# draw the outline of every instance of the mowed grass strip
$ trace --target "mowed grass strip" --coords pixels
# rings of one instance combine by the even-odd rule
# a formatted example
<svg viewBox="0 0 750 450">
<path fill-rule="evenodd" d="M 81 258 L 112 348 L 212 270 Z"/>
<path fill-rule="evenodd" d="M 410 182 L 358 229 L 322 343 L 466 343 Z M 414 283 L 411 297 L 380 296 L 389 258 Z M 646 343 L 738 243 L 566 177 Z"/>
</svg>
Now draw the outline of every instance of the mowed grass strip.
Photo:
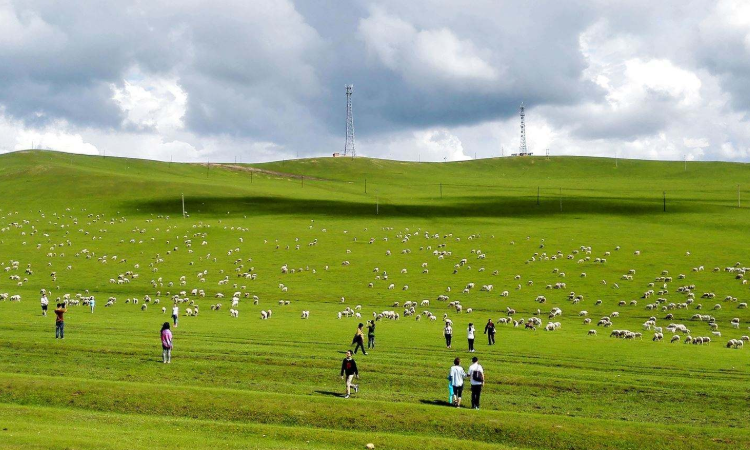
<svg viewBox="0 0 750 450">
<path fill-rule="evenodd" d="M 159 417 L 137 414 L 103 413 L 78 409 L 0 404 L 0 439 L 2 448 L 13 449 L 45 449 L 54 448 L 89 449 L 131 449 L 138 448 L 161 449 L 176 449 L 213 448 L 219 449 L 292 450 L 302 449 L 322 450 L 361 449 L 368 443 L 374 443 L 377 449 L 405 450 L 424 447 L 449 450 L 465 445 L 466 441 L 419 435 L 412 436 L 399 434 L 325 430 L 300 426 L 282 426 L 234 422 L 221 420 L 203 420 L 169 417 Z M 474 442 L 471 447 L 481 450 L 523 450 L 518 447 L 507 447 L 503 445 Z"/>
<path fill-rule="evenodd" d="M 557 449 L 585 447 L 607 449 L 639 448 L 643 449 L 680 448 L 746 448 L 750 445 L 750 432 L 745 430 L 625 423 L 615 421 L 493 411 L 478 414 L 474 411 L 424 405 L 352 400 L 345 402 L 340 399 L 265 393 L 209 388 L 67 379 L 48 377 L 6 375 L 0 383 L 0 403 L 33 406 L 54 406 L 108 412 L 230 421 L 378 433 L 393 433 L 437 436 L 525 447 Z"/>
</svg>

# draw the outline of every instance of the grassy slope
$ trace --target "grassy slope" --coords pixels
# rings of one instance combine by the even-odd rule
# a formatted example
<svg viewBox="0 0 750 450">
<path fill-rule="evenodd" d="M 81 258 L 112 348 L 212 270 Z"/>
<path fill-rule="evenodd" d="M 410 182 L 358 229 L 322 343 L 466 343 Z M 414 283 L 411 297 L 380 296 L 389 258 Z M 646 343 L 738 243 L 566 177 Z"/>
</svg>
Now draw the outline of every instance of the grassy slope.
<svg viewBox="0 0 750 450">
<path fill-rule="evenodd" d="M 131 448 L 147 441 L 155 447 L 354 448 L 373 441 L 381 448 L 452 448 L 460 438 L 482 444 L 532 448 L 735 448 L 750 445 L 747 429 L 748 363 L 744 352 L 722 349 L 725 337 L 709 347 L 621 340 L 588 336 L 576 313 L 587 308 L 595 319 L 616 309 L 622 314 L 615 327 L 636 330 L 649 315 L 641 299 L 637 307 L 617 307 L 617 301 L 636 299 L 662 270 L 686 274 L 700 292 L 715 291 L 718 299 L 699 303 L 724 305 L 715 314 L 726 337 L 748 333 L 729 330 L 729 318 L 750 316 L 722 298 L 729 294 L 747 302 L 748 289 L 726 273 L 710 273 L 711 268 L 743 261 L 748 249 L 742 237 L 750 216 L 736 205 L 736 189 L 750 174 L 746 165 L 715 163 L 675 163 L 628 161 L 576 158 L 486 160 L 446 164 L 419 164 L 360 159 L 320 159 L 227 168 L 65 155 L 46 152 L 26 152 L 0 156 L 0 223 L 31 221 L 0 233 L 0 263 L 16 260 L 35 269 L 24 286 L 0 277 L 0 291 L 24 295 L 21 303 L 0 302 L 0 420 L 13 436 L 0 445 L 22 448 L 50 446 L 64 447 Z M 454 318 L 458 348 L 463 349 L 465 323 L 499 317 L 509 305 L 528 318 L 535 309 L 563 308 L 563 331 L 547 333 L 500 327 L 497 347 L 489 348 L 479 339 L 478 349 L 489 378 L 482 412 L 456 411 L 439 405 L 445 395 L 444 374 L 453 357 L 467 353 L 443 349 L 440 324 L 408 319 L 378 324 L 378 350 L 358 359 L 363 370 L 361 399 L 345 402 L 334 395 L 342 388 L 336 376 L 340 353 L 352 337 L 354 320 L 335 320 L 341 295 L 349 306 L 361 304 L 364 314 L 389 308 L 393 301 L 432 299 L 430 310 L 439 315 L 449 310 L 434 300 L 445 288 L 477 313 Z M 202 310 L 199 318 L 183 318 L 175 334 L 175 364 L 161 366 L 154 331 L 165 318 L 154 304 L 145 312 L 123 301 L 128 297 L 178 292 L 179 277 L 186 274 L 188 287 L 229 294 L 237 289 L 216 284 L 226 273 L 232 277 L 237 257 L 259 274 L 257 281 L 236 281 L 261 298 L 261 306 L 243 303 L 239 320 L 208 310 L 214 299 L 199 300 Z M 75 307 L 68 316 L 68 336 L 63 343 L 51 339 L 52 320 L 38 315 L 37 292 L 43 286 L 58 294 L 91 291 L 100 301 L 96 315 Z M 593 246 L 592 258 L 612 251 L 605 265 L 566 260 L 526 262 L 534 253 L 568 253 L 582 245 Z M 694 335 L 709 335 L 708 326 L 687 320 L 696 310 L 675 310 L 676 321 L 690 324 Z M 123 286 L 106 282 L 138 264 L 140 279 Z M 74 254 L 83 249 L 128 260 L 103 264 Z M 467 282 L 495 285 L 495 293 L 459 294 Z M 453 256 L 440 261 L 421 247 L 446 243 Z M 373 267 L 388 271 L 397 289 L 386 290 L 387 282 L 374 280 Z M 282 276 L 277 268 L 284 264 L 313 269 Z M 566 300 L 569 290 L 584 294 L 586 301 L 576 307 Z M 274 308 L 272 321 L 257 320 L 259 309 Z M 638 269 L 634 283 L 617 280 L 630 268 Z M 452 275 L 453 264 L 466 256 L 471 265 Z M 249 175 L 250 168 L 301 175 L 308 179 L 259 172 Z M 397 235 L 407 229 L 421 232 L 405 244 Z M 543 285 L 567 281 L 564 291 L 548 291 Z M 179 219 L 183 192 L 191 218 Z M 104 298 L 116 295 L 118 305 L 104 309 Z M 194 276 L 200 269 L 210 269 L 205 284 Z M 668 191 L 668 213 L 661 212 L 663 190 Z M 313 311 L 309 322 L 297 319 L 302 309 Z M 486 251 L 487 260 L 478 261 L 471 249 Z M 539 294 L 549 297 L 546 306 L 532 301 Z M 566 280 L 552 274 L 552 267 L 568 273 Z M 440 239 L 424 239 L 423 232 L 440 233 Z M 193 239 L 193 254 L 186 251 L 184 239 Z M 275 305 L 278 299 L 293 300 L 289 307 Z M 278 283 L 290 286 L 289 294 L 280 294 Z M 429 263 L 430 274 L 421 274 L 421 262 Z M 690 268 L 702 264 L 709 270 L 695 273 Z M 672 292 L 668 300 L 678 302 L 685 298 Z M 59 276 L 53 284 L 48 275 L 53 269 Z M 163 277 L 156 290 L 148 282 Z"/>
</svg>

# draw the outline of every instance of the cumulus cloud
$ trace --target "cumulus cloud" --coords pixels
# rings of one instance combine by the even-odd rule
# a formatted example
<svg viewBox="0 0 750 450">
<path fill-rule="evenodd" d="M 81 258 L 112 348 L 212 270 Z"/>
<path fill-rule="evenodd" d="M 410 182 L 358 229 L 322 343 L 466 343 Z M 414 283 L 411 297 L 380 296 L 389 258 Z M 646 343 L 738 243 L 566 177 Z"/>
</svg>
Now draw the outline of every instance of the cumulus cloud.
<svg viewBox="0 0 750 450">
<path fill-rule="evenodd" d="M 488 87 L 493 83 L 499 83 L 500 71 L 482 58 L 481 53 L 489 54 L 488 50 L 479 51 L 471 40 L 459 38 L 448 28 L 418 30 L 411 24 L 397 17 L 391 16 L 377 7 L 370 16 L 360 21 L 359 32 L 366 45 L 367 50 L 378 58 L 382 64 L 399 74 L 413 87 L 419 89 L 433 83 L 440 85 L 448 89 L 455 89 Z"/>
<path fill-rule="evenodd" d="M 500 155 L 518 151 L 518 104 L 527 104 L 528 145 L 535 153 L 598 155 L 673 159 L 677 158 L 750 160 L 750 14 L 746 0 L 698 0 L 687 5 L 678 0 L 613 2 L 541 0 L 532 4 L 508 0 L 475 0 L 470 7 L 455 1 L 356 0 L 343 8 L 334 3 L 299 0 L 264 2 L 221 0 L 208 5 L 197 0 L 140 2 L 109 0 L 78 3 L 75 8 L 52 0 L 0 0 L 0 151 L 11 151 L 31 140 L 55 148 L 153 158 L 198 161 L 264 160 L 330 154 L 344 145 L 344 84 L 355 84 L 354 105 L 358 152 L 369 156 L 442 161 Z"/>
</svg>

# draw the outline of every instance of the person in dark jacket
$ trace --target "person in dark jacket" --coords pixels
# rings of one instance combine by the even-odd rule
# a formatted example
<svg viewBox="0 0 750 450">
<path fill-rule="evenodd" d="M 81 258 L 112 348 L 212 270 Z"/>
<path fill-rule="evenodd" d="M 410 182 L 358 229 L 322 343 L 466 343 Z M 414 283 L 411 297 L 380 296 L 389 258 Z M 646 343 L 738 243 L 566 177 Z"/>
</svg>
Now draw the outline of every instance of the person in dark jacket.
<svg viewBox="0 0 750 450">
<path fill-rule="evenodd" d="M 485 327 L 484 333 L 488 335 L 488 341 L 489 345 L 494 345 L 495 343 L 495 334 L 496 332 L 495 325 L 490 318 L 488 322 Z"/>
<path fill-rule="evenodd" d="M 375 328 L 376 326 L 374 321 L 370 320 L 367 327 L 368 329 L 368 349 L 374 349 L 375 345 Z"/>
<path fill-rule="evenodd" d="M 349 398 L 351 393 L 351 389 L 353 388 L 355 393 L 358 392 L 358 384 L 352 384 L 353 377 L 359 379 L 358 369 L 356 363 L 352 357 L 352 353 L 350 350 L 346 352 L 346 358 L 342 362 L 340 374 L 341 378 L 345 380 L 346 386 L 346 393 L 344 398 Z"/>
</svg>

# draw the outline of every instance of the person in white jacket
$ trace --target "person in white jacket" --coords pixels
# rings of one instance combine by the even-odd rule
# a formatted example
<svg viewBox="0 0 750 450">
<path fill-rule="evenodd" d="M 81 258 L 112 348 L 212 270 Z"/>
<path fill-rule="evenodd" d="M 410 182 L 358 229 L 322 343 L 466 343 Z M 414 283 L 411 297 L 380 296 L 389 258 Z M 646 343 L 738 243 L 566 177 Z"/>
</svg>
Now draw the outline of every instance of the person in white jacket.
<svg viewBox="0 0 750 450">
<path fill-rule="evenodd" d="M 463 389 L 464 385 L 464 379 L 467 375 L 463 368 L 460 364 L 461 364 L 460 358 L 455 358 L 454 363 L 450 370 L 449 377 L 450 377 L 453 389 L 453 398 L 452 402 L 457 408 L 461 406 L 462 394 Z"/>
<path fill-rule="evenodd" d="M 469 325 L 467 331 L 468 344 L 469 348 L 469 352 L 475 352 L 474 346 L 475 334 L 475 328 L 473 324 L 474 323 L 469 323 Z"/>
<path fill-rule="evenodd" d="M 469 368 L 468 377 L 469 375 L 471 386 L 471 399 L 472 409 L 480 409 L 480 399 L 482 388 L 486 380 L 485 380 L 483 367 L 478 362 L 478 358 L 473 356 L 472 360 L 473 364 Z"/>
<path fill-rule="evenodd" d="M 41 304 L 42 314 L 43 316 L 47 316 L 49 301 L 46 295 L 47 294 L 43 294 L 41 298 Z"/>
</svg>

